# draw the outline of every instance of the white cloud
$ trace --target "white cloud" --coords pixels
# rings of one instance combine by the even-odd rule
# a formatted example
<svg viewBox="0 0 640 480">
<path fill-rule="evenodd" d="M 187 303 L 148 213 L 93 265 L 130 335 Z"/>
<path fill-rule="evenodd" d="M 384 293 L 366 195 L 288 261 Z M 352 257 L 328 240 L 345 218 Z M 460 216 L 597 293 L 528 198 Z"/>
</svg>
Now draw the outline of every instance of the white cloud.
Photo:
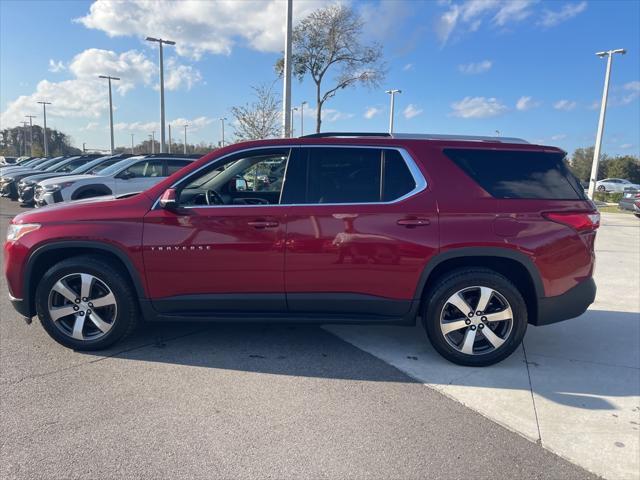
<svg viewBox="0 0 640 480">
<path fill-rule="evenodd" d="M 403 114 L 406 119 L 410 119 L 415 117 L 423 113 L 423 109 L 418 108 L 415 104 L 410 104 L 403 110 Z"/>
<path fill-rule="evenodd" d="M 165 88 L 168 90 L 176 90 L 183 87 L 187 90 L 189 90 L 195 85 L 202 82 L 202 76 L 199 70 L 189 65 L 179 65 L 175 58 L 170 58 L 167 62 L 165 69 Z"/>
<path fill-rule="evenodd" d="M 380 114 L 383 110 L 381 108 L 375 107 L 368 107 L 364 113 L 364 117 L 367 119 L 371 119 L 376 116 Z"/>
<path fill-rule="evenodd" d="M 535 0 L 467 0 L 459 3 L 447 2 L 441 2 L 449 8 L 440 16 L 436 28 L 436 32 L 442 44 L 446 44 L 455 30 L 468 31 L 477 31 L 485 20 L 490 17 L 493 25 L 499 27 L 504 27 L 512 23 L 520 22 L 532 14 L 531 6 L 535 3 Z"/>
<path fill-rule="evenodd" d="M 92 48 L 83 51 L 75 56 L 68 65 L 68 71 L 73 75 L 72 79 L 56 82 L 42 80 L 38 83 L 34 92 L 29 95 L 23 95 L 8 103 L 6 110 L 0 116 L 0 124 L 11 125 L 22 121 L 24 115 L 38 109 L 37 101 L 44 100 L 53 102 L 47 109 L 47 117 L 80 118 L 98 118 L 108 110 L 108 94 L 105 80 L 97 78 L 101 75 L 111 75 L 122 79 L 112 83 L 112 88 L 122 96 L 137 86 L 154 86 L 158 75 L 158 66 L 142 53 L 135 50 L 118 53 L 108 50 Z M 200 72 L 194 68 L 174 63 L 171 71 L 165 79 L 166 89 L 188 88 L 201 81 Z"/>
<path fill-rule="evenodd" d="M 48 70 L 53 73 L 58 73 L 65 70 L 66 69 L 66 65 L 61 61 L 56 61 L 52 59 L 49 59 L 49 66 Z"/>
<path fill-rule="evenodd" d="M 516 103 L 516 109 L 520 111 L 526 111 L 540 106 L 540 102 L 534 100 L 529 96 L 521 96 Z"/>
<path fill-rule="evenodd" d="M 410 71 L 414 69 L 415 65 L 412 63 L 408 63 L 401 69 L 404 71 Z"/>
<path fill-rule="evenodd" d="M 619 148 L 624 150 L 629 149 L 631 149 L 633 146 L 634 145 L 630 143 L 627 143 L 619 145 Z"/>
<path fill-rule="evenodd" d="M 626 104 L 630 103 L 639 97 L 640 97 L 640 81 L 632 81 L 627 83 L 623 86 L 623 90 L 627 93 L 622 97 L 621 102 L 622 104 Z"/>
<path fill-rule="evenodd" d="M 475 63 L 463 64 L 459 65 L 458 68 L 461 73 L 469 75 L 478 74 L 484 73 L 491 69 L 492 65 L 492 62 L 488 60 L 485 60 L 480 62 Z"/>
<path fill-rule="evenodd" d="M 551 140 L 555 141 L 562 140 L 567 138 L 567 135 L 565 134 L 558 134 L 551 136 Z"/>
<path fill-rule="evenodd" d="M 355 114 L 346 112 L 342 112 L 338 110 L 329 108 L 322 108 L 321 119 L 324 122 L 333 122 L 343 120 L 347 120 L 353 118 Z M 314 120 L 315 122 L 316 116 L 316 107 L 310 107 L 304 109 L 304 116 Z"/>
<path fill-rule="evenodd" d="M 150 133 L 155 130 L 157 138 L 159 136 L 160 124 L 159 122 L 152 121 L 150 122 L 134 122 L 130 123 L 122 122 L 114 124 L 114 130 L 121 131 L 136 133 L 152 134 Z M 188 126 L 188 131 L 194 132 L 200 130 L 213 123 L 214 119 L 205 116 L 201 116 L 193 119 L 178 118 L 167 121 L 167 125 L 172 125 L 172 130 L 177 129 L 182 129 L 186 123 Z"/>
<path fill-rule="evenodd" d="M 466 97 L 458 102 L 454 102 L 451 106 L 454 111 L 450 114 L 453 116 L 463 118 L 486 118 L 498 116 L 506 111 L 507 107 L 501 103 L 496 98 L 474 97 Z"/>
<path fill-rule="evenodd" d="M 190 1 L 168 2 L 161 0 L 148 0 L 139 2 L 134 0 L 95 0 L 91 6 L 88 13 L 76 21 L 91 29 L 101 30 L 111 37 L 130 36 L 143 38 L 147 34 L 176 41 L 175 49 L 179 55 L 199 58 L 206 53 L 229 55 L 236 44 L 240 43 L 258 51 L 277 52 L 282 51 L 284 40 L 284 19 L 286 3 L 278 0 L 212 1 Z M 304 2 L 294 2 L 294 20 L 305 16 L 319 7 L 331 3 L 326 0 L 309 0 Z"/>
<path fill-rule="evenodd" d="M 100 125 L 100 123 L 98 122 L 90 122 L 86 124 L 86 126 L 80 128 L 79 130 L 82 131 L 94 131 L 99 129 Z"/>
<path fill-rule="evenodd" d="M 576 16 L 585 10 L 587 6 L 587 1 L 582 1 L 578 3 L 564 5 L 560 10 L 553 11 L 545 9 L 539 24 L 545 27 L 552 27 L 557 25 Z"/>
<path fill-rule="evenodd" d="M 564 99 L 558 101 L 553 104 L 553 108 L 557 110 L 568 111 L 574 110 L 577 105 L 577 102 Z"/>
</svg>

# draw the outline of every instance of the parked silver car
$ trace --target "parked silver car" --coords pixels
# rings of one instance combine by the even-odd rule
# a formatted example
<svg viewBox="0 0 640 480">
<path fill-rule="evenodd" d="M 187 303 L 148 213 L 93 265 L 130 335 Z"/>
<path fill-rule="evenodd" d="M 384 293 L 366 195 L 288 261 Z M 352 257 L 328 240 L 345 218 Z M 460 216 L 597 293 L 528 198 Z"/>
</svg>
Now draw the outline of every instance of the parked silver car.
<svg viewBox="0 0 640 480">
<path fill-rule="evenodd" d="M 640 189 L 640 185 L 632 183 L 629 180 L 616 178 L 609 178 L 598 181 L 596 184 L 597 191 L 602 192 L 617 192 L 622 193 L 628 188 Z"/>
</svg>

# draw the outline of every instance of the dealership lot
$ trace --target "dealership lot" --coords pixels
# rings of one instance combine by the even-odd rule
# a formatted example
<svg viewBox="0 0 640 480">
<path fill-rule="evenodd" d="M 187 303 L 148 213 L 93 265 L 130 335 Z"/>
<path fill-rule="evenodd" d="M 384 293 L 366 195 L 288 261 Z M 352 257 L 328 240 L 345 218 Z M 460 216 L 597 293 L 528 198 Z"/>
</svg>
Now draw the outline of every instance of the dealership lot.
<svg viewBox="0 0 640 480">
<path fill-rule="evenodd" d="M 598 300 L 584 317 L 554 326 L 529 330 L 522 353 L 488 369 L 469 369 L 445 363 L 409 328 L 195 325 L 150 326 L 114 349 L 98 354 L 75 353 L 55 345 L 37 324 L 26 326 L 12 310 L 4 293 L 0 305 L 2 477 L 67 477 L 108 478 L 130 476 L 145 478 L 248 477 L 466 478 L 588 478 L 590 474 L 522 437 L 527 437 L 599 474 L 614 478 L 631 477 L 638 467 L 639 376 L 638 281 L 639 222 L 631 216 L 606 215 L 598 242 Z M 2 236 L 10 217 L 21 208 L 2 198 Z M 590 463 L 575 453 L 583 450 L 601 463 Z"/>
</svg>

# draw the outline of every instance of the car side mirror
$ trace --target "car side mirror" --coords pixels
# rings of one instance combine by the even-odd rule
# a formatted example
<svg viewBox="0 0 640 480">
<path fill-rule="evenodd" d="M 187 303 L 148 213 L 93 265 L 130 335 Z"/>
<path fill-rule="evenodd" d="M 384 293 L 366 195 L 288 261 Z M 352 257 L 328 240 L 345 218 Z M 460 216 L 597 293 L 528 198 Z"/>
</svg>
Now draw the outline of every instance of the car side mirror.
<svg viewBox="0 0 640 480">
<path fill-rule="evenodd" d="M 126 171 L 124 171 L 118 176 L 120 179 L 127 180 L 132 178 L 133 176 L 132 172 Z"/>
<path fill-rule="evenodd" d="M 238 192 L 248 191 L 248 186 L 247 181 L 243 178 L 236 178 L 235 181 L 235 190 Z"/>
<path fill-rule="evenodd" d="M 161 208 L 171 211 L 175 212 L 178 208 L 177 195 L 176 190 L 172 188 L 168 188 L 170 189 L 165 190 L 159 200 L 159 204 Z"/>
</svg>

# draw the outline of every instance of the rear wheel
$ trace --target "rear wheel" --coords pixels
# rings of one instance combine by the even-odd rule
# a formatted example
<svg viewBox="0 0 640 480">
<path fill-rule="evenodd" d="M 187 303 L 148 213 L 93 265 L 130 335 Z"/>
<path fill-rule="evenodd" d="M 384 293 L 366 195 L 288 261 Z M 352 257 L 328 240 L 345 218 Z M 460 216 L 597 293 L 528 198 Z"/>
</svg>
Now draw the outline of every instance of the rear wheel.
<svg viewBox="0 0 640 480">
<path fill-rule="evenodd" d="M 606 191 L 606 187 L 603 185 L 601 185 L 597 187 L 597 190 L 601 192 L 605 192 Z"/>
<path fill-rule="evenodd" d="M 110 346 L 130 333 L 137 323 L 137 304 L 129 281 L 119 270 L 114 268 L 101 258 L 92 256 L 79 256 L 61 261 L 46 272 L 36 290 L 36 308 L 38 316 L 44 328 L 52 338 L 64 346 L 78 350 L 98 350 Z"/>
<path fill-rule="evenodd" d="M 462 269 L 451 272 L 438 280 L 439 286 L 433 290 L 426 302 L 423 314 L 423 323 L 431 343 L 442 356 L 456 364 L 472 366 L 488 366 L 505 359 L 516 349 L 523 339 L 527 326 L 527 311 L 525 302 L 517 288 L 503 276 L 490 270 L 480 269 Z"/>
</svg>

